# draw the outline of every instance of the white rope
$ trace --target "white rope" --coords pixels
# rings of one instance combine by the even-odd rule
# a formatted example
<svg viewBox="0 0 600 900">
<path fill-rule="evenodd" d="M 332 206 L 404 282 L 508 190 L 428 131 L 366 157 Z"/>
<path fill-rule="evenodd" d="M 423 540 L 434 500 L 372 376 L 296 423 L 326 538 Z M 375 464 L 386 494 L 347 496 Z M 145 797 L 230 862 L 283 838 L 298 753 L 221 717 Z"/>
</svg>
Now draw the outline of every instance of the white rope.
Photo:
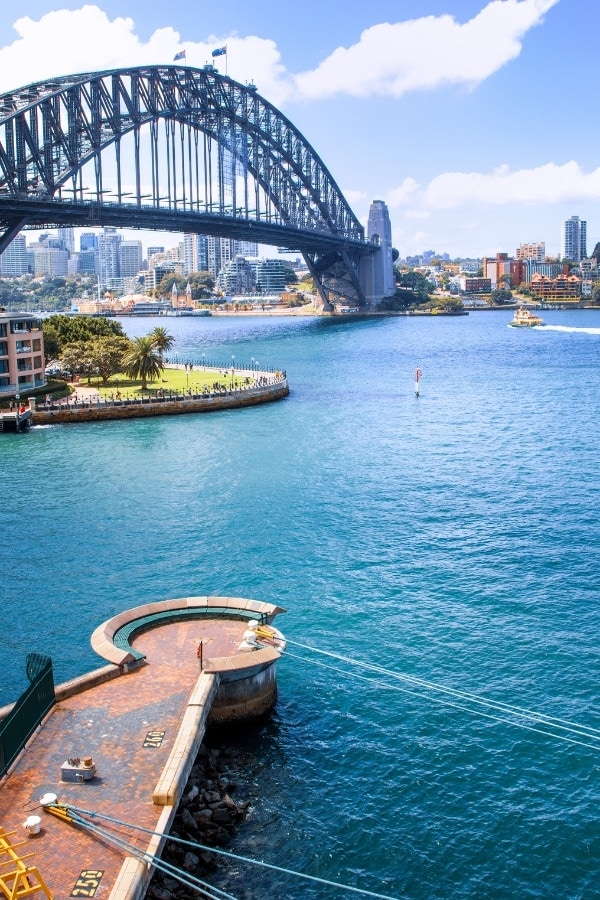
<svg viewBox="0 0 600 900">
<path fill-rule="evenodd" d="M 100 818 L 117 825 L 135 829 L 141 832 L 160 837 L 182 845 L 223 856 L 231 859 L 268 869 L 276 872 L 315 882 L 326 886 L 333 887 L 377 900 L 398 900 L 398 898 L 362 889 L 299 872 L 259 860 L 255 860 L 227 851 L 218 848 L 189 841 L 139 826 L 93 811 L 67 806 L 67 811 L 71 814 L 87 815 L 93 818 Z M 101 833 L 106 830 L 98 828 Z M 93 828 L 90 823 L 84 823 Z M 153 864 L 157 865 L 155 857 Z"/>
<path fill-rule="evenodd" d="M 531 731 L 589 749 L 600 750 L 600 743 L 588 743 L 580 738 L 600 742 L 600 730 L 580 725 L 571 721 L 536 712 L 473 694 L 430 682 L 405 673 L 401 673 L 332 652 L 309 646 L 286 638 L 287 646 L 291 644 L 305 650 L 330 657 L 339 661 L 399 680 L 433 693 L 425 694 L 387 683 L 378 683 L 383 687 L 401 692 L 464 711 L 477 714 L 485 718 Z M 435 696 L 435 692 L 471 703 L 475 706 L 484 707 L 505 715 L 497 716 Z M 330 669 L 344 675 L 349 674 L 335 667 L 293 654 L 286 650 L 286 655 L 296 659 Z M 349 673 L 354 677 L 373 683 L 371 678 L 353 673 Z M 555 731 L 547 731 L 532 724 L 525 724 L 530 722 L 556 729 Z M 577 737 L 567 737 L 568 732 Z"/>
<path fill-rule="evenodd" d="M 79 813 L 84 811 L 80 811 L 70 806 L 63 807 L 72 818 L 75 824 L 86 829 L 97 836 L 138 859 L 169 875 L 184 885 L 197 891 L 201 891 L 208 900 L 237 900 L 234 896 L 220 889 L 205 882 L 189 873 L 184 872 L 173 865 L 139 848 L 124 839 L 117 836 L 104 827 L 98 826 L 86 821 Z M 138 826 L 130 825 L 130 829 L 139 830 Z M 128 823 L 119 823 L 126 826 Z"/>
</svg>

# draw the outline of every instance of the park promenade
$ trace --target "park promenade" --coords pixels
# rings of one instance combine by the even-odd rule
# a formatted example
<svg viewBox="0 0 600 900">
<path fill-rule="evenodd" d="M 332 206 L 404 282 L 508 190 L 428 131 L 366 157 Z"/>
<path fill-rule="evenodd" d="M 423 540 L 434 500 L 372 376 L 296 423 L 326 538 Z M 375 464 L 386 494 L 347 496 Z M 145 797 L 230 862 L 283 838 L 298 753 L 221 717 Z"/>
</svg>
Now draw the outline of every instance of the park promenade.
<svg viewBox="0 0 600 900">
<path fill-rule="evenodd" d="M 138 398 L 106 397 L 97 396 L 93 391 L 82 389 L 63 401 L 57 401 L 38 404 L 34 399 L 30 399 L 28 409 L 21 414 L 12 411 L 0 413 L 0 431 L 19 430 L 24 425 L 47 425 L 141 418 L 157 416 L 202 413 L 248 407 L 276 401 L 289 395 L 289 386 L 285 372 L 263 374 L 256 381 L 218 389 L 197 391 L 191 388 L 181 393 L 167 391 Z"/>
</svg>

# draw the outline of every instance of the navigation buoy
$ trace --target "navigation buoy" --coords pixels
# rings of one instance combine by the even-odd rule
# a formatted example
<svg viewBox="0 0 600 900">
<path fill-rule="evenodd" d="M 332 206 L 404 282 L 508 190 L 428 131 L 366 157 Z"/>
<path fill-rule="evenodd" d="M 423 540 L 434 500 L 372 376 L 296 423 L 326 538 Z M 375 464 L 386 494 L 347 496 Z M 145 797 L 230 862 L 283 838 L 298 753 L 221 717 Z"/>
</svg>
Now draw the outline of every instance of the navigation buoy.
<svg viewBox="0 0 600 900">
<path fill-rule="evenodd" d="M 419 383 L 422 372 L 418 366 L 415 370 L 415 396 L 419 397 Z"/>
</svg>

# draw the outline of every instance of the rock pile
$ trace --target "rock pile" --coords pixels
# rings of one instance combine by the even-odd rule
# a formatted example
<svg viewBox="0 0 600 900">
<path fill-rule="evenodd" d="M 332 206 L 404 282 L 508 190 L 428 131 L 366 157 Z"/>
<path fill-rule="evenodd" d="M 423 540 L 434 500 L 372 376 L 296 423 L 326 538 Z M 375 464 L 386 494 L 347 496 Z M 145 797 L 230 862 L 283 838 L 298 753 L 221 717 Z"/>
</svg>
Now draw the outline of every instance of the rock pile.
<svg viewBox="0 0 600 900">
<path fill-rule="evenodd" d="M 230 797 L 237 787 L 227 777 L 227 751 L 216 748 L 208 748 L 202 745 L 190 775 L 171 829 L 171 835 L 192 842 L 215 847 L 223 847 L 227 845 L 236 827 L 246 816 L 250 801 L 236 802 Z M 168 841 L 162 853 L 163 860 L 193 875 L 203 879 L 218 867 L 217 857 L 208 851 L 196 850 Z M 149 885 L 147 896 L 156 900 L 187 900 L 191 897 L 198 897 L 197 893 L 166 874 L 156 871 Z"/>
</svg>

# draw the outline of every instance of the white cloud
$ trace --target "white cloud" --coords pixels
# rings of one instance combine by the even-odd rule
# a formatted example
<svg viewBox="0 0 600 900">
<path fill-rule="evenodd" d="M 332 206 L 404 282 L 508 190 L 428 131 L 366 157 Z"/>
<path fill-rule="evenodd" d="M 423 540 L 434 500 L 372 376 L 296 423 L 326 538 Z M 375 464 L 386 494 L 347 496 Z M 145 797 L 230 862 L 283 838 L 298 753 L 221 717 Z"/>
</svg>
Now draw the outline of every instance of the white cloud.
<svg viewBox="0 0 600 900">
<path fill-rule="evenodd" d="M 369 200 L 368 195 L 364 191 L 356 189 L 343 189 L 342 192 L 347 201 L 351 204 L 368 204 Z"/>
<path fill-rule="evenodd" d="M 406 177 L 400 186 L 392 190 L 387 199 L 387 202 L 390 207 L 396 208 L 404 205 L 416 197 L 420 187 L 417 181 L 410 177 Z"/>
<path fill-rule="evenodd" d="M 177 50 L 186 49 L 186 65 L 201 67 L 212 60 L 212 50 L 227 43 L 228 55 L 214 60 L 222 73 L 228 68 L 231 75 L 241 82 L 256 82 L 267 99 L 276 104 L 282 102 L 291 91 L 291 82 L 280 60 L 280 53 L 273 41 L 251 36 L 245 38 L 208 36 L 204 42 L 182 42 L 179 33 L 171 27 L 158 28 L 145 42 L 136 34 L 133 19 L 117 17 L 111 20 L 103 10 L 95 5 L 85 5 L 76 10 L 58 10 L 46 13 L 37 22 L 26 16 L 13 23 L 18 38 L 11 44 L 0 49 L 0 91 L 8 92 L 22 85 L 64 74 L 142 65 L 171 64 Z"/>
<path fill-rule="evenodd" d="M 309 99 L 346 95 L 365 97 L 376 95 L 398 97 L 410 91 L 431 89 L 447 84 L 474 87 L 520 54 L 522 39 L 531 28 L 542 23 L 544 14 L 560 0 L 492 0 L 481 12 L 462 25 L 449 15 L 424 17 L 403 22 L 378 24 L 364 31 L 357 43 L 348 48 L 339 47 L 314 70 L 301 73 L 295 78 L 299 95 Z"/>
<path fill-rule="evenodd" d="M 434 178 L 423 192 L 422 201 L 425 207 L 436 209 L 453 209 L 464 205 L 476 203 L 491 205 L 522 204 L 548 204 L 569 200 L 600 199 L 600 168 L 586 174 L 574 160 L 561 165 L 550 163 L 531 169 L 523 169 L 511 172 L 507 166 L 502 166 L 487 174 L 475 173 L 445 173 Z"/>
<path fill-rule="evenodd" d="M 212 61 L 211 51 L 227 43 L 227 57 L 217 57 L 218 68 L 242 82 L 256 82 L 262 95 L 278 106 L 289 99 L 317 99 L 344 94 L 362 98 L 377 95 L 400 96 L 409 91 L 429 89 L 449 84 L 473 87 L 520 54 L 522 39 L 529 30 L 542 22 L 544 14 L 560 0 L 494 0 L 463 25 L 450 15 L 424 17 L 403 22 L 378 24 L 364 31 L 357 43 L 348 48 L 339 47 L 315 69 L 295 75 L 286 70 L 275 42 L 255 36 L 210 35 L 202 42 L 182 42 L 179 33 L 169 26 L 157 30 L 144 42 L 136 33 L 132 18 L 110 18 L 98 5 L 85 5 L 75 10 L 60 9 L 46 13 L 37 21 L 24 16 L 13 24 L 19 38 L 0 50 L 0 91 L 8 91 L 27 83 L 62 74 L 148 64 L 170 64 L 177 50 L 186 49 L 186 64 L 198 67 Z"/>
</svg>

